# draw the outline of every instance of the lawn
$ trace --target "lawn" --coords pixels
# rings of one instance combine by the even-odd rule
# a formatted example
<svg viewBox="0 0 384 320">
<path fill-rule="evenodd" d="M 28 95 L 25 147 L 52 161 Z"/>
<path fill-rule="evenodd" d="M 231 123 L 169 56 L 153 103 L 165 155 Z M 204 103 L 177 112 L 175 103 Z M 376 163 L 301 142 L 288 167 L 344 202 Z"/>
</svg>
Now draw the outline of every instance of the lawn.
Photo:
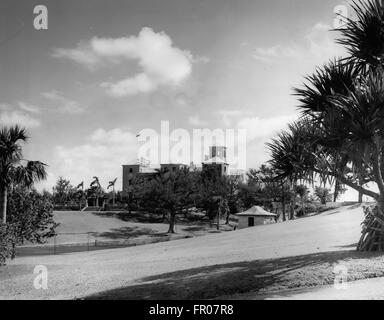
<svg viewBox="0 0 384 320">
<path fill-rule="evenodd" d="M 36 245 L 28 243 L 18 249 L 18 254 L 22 256 L 34 254 L 52 254 L 104 249 L 104 248 L 139 245 L 181 239 L 229 231 L 233 231 L 233 225 L 225 225 L 225 221 L 221 221 L 220 230 L 217 230 L 216 225 L 206 220 L 192 216 L 190 220 L 182 216 L 177 217 L 175 228 L 176 234 L 168 234 L 168 224 L 166 221 L 162 222 L 159 216 L 138 213 L 118 212 L 95 212 L 63 211 L 54 211 L 54 220 L 59 224 L 56 237 L 48 239 L 47 243 L 43 245 Z"/>
<path fill-rule="evenodd" d="M 349 280 L 383 276 L 384 257 L 380 254 L 357 253 L 355 247 L 360 235 L 360 224 L 363 219 L 362 207 L 352 206 L 337 209 L 314 216 L 283 223 L 192 238 L 127 248 L 58 255 L 22 257 L 16 259 L 0 270 L 0 298 L 19 299 L 90 299 L 210 299 L 230 297 L 246 294 L 262 298 L 271 293 L 283 290 L 301 288 L 309 288 L 333 282 L 335 278 L 334 266 L 340 264 L 347 266 Z M 34 278 L 33 267 L 39 264 L 47 266 L 49 273 L 49 290 L 34 290 L 31 284 Z"/>
</svg>

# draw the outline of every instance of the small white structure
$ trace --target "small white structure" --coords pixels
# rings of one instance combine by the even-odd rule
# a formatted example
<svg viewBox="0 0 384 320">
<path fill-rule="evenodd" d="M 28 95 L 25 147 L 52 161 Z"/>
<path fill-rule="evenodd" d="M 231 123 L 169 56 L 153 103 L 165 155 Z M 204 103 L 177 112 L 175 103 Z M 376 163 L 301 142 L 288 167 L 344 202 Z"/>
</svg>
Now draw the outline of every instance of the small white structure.
<svg viewBox="0 0 384 320">
<path fill-rule="evenodd" d="M 269 212 L 260 207 L 256 206 L 255 206 L 244 212 L 235 214 L 238 218 L 238 229 L 242 229 L 252 227 L 259 225 L 263 225 L 276 223 L 276 219 L 277 215 Z"/>
</svg>

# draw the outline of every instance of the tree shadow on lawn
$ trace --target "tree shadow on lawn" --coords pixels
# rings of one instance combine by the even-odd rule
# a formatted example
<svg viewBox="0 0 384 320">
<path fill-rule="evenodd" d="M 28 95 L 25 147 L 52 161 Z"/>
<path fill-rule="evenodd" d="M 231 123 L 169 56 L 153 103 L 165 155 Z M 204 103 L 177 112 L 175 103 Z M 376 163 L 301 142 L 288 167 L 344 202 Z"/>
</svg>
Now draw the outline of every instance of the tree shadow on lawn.
<svg viewBox="0 0 384 320">
<path fill-rule="evenodd" d="M 208 228 L 207 227 L 206 225 L 198 225 L 194 226 L 188 226 L 183 228 L 184 231 L 189 232 L 193 232 L 204 231 Z"/>
<path fill-rule="evenodd" d="M 269 260 L 259 260 L 248 262 L 242 262 L 210 266 L 162 274 L 143 278 L 125 287 L 115 289 L 98 293 L 84 298 L 92 300 L 102 299 L 137 300 L 147 299 L 152 300 L 177 300 L 210 299 L 244 293 L 253 292 L 255 296 L 264 294 L 270 291 L 274 291 L 316 286 L 334 283 L 335 274 L 333 274 L 334 266 L 340 263 L 346 264 L 353 271 L 349 276 L 349 280 L 353 280 L 384 275 L 382 254 L 364 253 L 353 251 L 336 251 L 330 252 L 313 254 Z M 375 260 L 374 266 L 370 270 L 369 274 L 363 272 L 367 271 L 366 261 L 370 261 Z"/>
<path fill-rule="evenodd" d="M 155 230 L 148 228 L 142 228 L 138 227 L 134 226 L 136 227 L 126 227 L 111 229 L 111 230 L 107 232 L 97 233 L 92 233 L 92 236 L 99 238 L 104 238 L 116 240 L 135 238 L 141 236 L 145 235 L 148 236 L 162 236 L 163 234 L 158 232 Z"/>
<path fill-rule="evenodd" d="M 112 211 L 102 211 L 98 212 L 93 212 L 91 213 L 101 217 L 107 217 L 116 218 L 126 222 L 148 223 L 163 223 L 164 221 L 162 215 L 151 214 L 143 212 L 137 212 L 133 211 L 130 213 L 127 211 L 120 211 L 116 212 Z"/>
</svg>

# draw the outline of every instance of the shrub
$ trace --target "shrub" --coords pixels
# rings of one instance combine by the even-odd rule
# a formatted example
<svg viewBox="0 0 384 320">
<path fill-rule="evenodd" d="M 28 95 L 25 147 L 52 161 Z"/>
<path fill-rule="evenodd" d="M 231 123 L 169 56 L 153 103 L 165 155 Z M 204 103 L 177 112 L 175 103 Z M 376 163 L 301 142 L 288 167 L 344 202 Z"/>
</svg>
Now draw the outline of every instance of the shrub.
<svg viewBox="0 0 384 320">
<path fill-rule="evenodd" d="M 36 190 L 30 190 L 23 188 L 15 188 L 10 194 L 7 208 L 8 214 L 8 221 L 11 226 L 12 224 L 13 231 L 16 238 L 16 243 L 21 244 L 27 241 L 34 243 L 44 243 L 46 239 L 55 235 L 55 228 L 59 225 L 53 221 L 53 207 L 51 199 L 47 195 L 38 193 Z"/>
<path fill-rule="evenodd" d="M 16 240 L 14 235 L 14 231 L 11 225 L 4 224 L 0 222 L 0 266 L 5 264 L 6 259 L 13 259 L 15 256 L 15 246 Z"/>
<path fill-rule="evenodd" d="M 330 189 L 320 187 L 316 187 L 314 193 L 317 198 L 321 201 L 321 204 L 325 205 L 326 203 L 331 201 L 332 199 L 332 195 Z"/>
</svg>

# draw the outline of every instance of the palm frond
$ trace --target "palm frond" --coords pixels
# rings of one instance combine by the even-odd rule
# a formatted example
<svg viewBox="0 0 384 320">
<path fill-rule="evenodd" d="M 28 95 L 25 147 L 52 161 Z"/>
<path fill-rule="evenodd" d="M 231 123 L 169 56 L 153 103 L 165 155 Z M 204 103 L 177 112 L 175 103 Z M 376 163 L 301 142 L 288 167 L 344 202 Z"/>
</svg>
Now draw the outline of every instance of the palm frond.
<svg viewBox="0 0 384 320">
<path fill-rule="evenodd" d="M 12 181 L 16 184 L 23 185 L 27 187 L 31 187 L 34 183 L 47 179 L 46 164 L 38 161 L 28 161 L 25 166 L 21 165 L 14 168 L 12 173 L 13 177 Z"/>
<path fill-rule="evenodd" d="M 367 1 L 353 1 L 352 7 L 356 14 L 357 20 L 347 17 L 345 26 L 337 31 L 341 31 L 341 36 L 336 42 L 346 47 L 350 55 L 350 59 L 357 67 L 361 72 L 382 65 L 384 56 L 384 8 L 382 2 L 379 0 L 369 0 Z"/>
</svg>

